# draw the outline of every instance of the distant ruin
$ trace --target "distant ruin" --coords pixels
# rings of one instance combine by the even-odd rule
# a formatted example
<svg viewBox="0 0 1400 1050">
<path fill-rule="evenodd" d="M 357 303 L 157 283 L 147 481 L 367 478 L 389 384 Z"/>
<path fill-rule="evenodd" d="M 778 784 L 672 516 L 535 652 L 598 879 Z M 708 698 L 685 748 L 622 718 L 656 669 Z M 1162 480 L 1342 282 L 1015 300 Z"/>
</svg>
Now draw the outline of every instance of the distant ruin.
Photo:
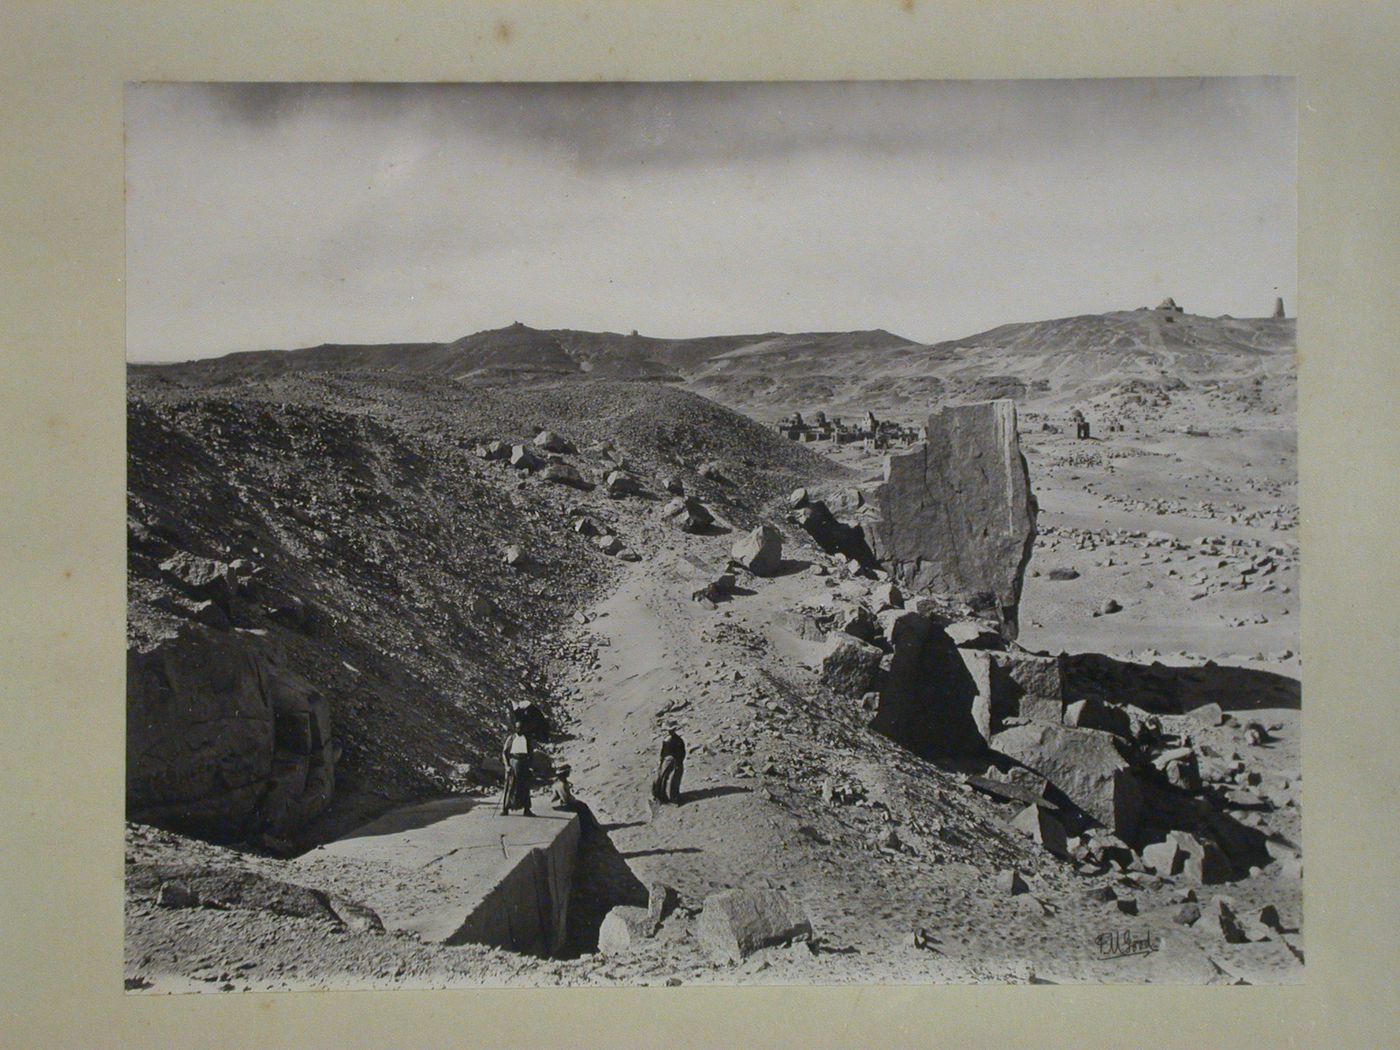
<svg viewBox="0 0 1400 1050">
<path fill-rule="evenodd" d="M 808 422 L 799 411 L 776 422 L 775 429 L 790 440 L 808 443 L 823 441 L 840 445 L 862 442 L 868 451 L 882 451 L 895 446 L 908 447 L 925 438 L 922 429 L 908 426 L 889 420 L 878 420 L 872 411 L 867 411 L 863 420 L 857 424 L 844 423 L 839 417 L 828 418 L 824 411 L 817 411 Z"/>
<path fill-rule="evenodd" d="M 1184 308 L 1178 306 L 1172 297 L 1167 297 L 1155 308 L 1155 312 L 1159 314 L 1166 323 L 1173 323 L 1178 315 L 1184 314 Z"/>
<path fill-rule="evenodd" d="M 1075 435 L 1077 439 L 1086 439 L 1090 438 L 1090 425 L 1084 416 L 1081 410 L 1075 409 L 1071 418 L 1075 428 Z"/>
</svg>

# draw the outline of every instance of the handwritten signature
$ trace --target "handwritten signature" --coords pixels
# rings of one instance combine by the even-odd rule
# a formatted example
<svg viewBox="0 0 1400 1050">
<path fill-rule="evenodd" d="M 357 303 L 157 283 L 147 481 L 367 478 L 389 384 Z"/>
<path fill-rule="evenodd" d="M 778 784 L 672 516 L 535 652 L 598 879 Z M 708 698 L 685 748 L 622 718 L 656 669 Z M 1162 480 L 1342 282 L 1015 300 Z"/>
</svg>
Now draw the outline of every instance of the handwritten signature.
<svg viewBox="0 0 1400 1050">
<path fill-rule="evenodd" d="M 1100 958 L 1107 959 L 1149 954 L 1160 949 L 1162 942 L 1149 930 L 1138 933 L 1126 930 L 1107 931 L 1099 933 L 1095 939 Z"/>
</svg>

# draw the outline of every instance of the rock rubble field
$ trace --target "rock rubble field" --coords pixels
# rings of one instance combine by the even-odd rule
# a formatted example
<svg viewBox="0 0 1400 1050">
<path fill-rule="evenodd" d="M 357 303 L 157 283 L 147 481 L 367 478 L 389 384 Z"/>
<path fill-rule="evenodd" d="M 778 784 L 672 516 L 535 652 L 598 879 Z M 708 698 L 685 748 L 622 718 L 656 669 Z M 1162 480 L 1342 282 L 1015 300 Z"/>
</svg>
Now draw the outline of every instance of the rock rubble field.
<svg viewBox="0 0 1400 1050">
<path fill-rule="evenodd" d="M 512 985 L 967 982 L 1275 983 L 1301 980 L 1303 957 L 1297 508 L 1292 423 L 1286 401 L 1229 399 L 1216 387 L 1083 391 L 1077 407 L 1116 426 L 1079 440 L 1059 426 L 1062 391 L 981 417 L 945 408 L 949 433 L 977 433 L 996 462 L 1024 463 L 1032 499 L 1017 503 L 1030 531 L 997 517 L 994 566 L 962 555 L 934 578 L 915 548 L 947 532 L 901 533 L 898 563 L 880 560 L 909 501 L 885 489 L 884 456 L 860 446 L 792 443 L 743 414 L 672 386 L 607 379 L 485 386 L 383 370 L 133 368 L 129 386 L 129 622 L 126 985 L 133 991 Z M 316 848 L 395 806 L 448 795 L 499 801 L 500 743 L 512 701 L 534 700 L 555 727 L 536 769 L 569 764 L 574 794 L 587 808 L 564 950 L 549 959 L 481 945 L 442 946 L 387 928 L 366 902 L 383 872 Z M 657 804 L 650 789 L 665 726 L 688 744 L 680 805 Z"/>
</svg>

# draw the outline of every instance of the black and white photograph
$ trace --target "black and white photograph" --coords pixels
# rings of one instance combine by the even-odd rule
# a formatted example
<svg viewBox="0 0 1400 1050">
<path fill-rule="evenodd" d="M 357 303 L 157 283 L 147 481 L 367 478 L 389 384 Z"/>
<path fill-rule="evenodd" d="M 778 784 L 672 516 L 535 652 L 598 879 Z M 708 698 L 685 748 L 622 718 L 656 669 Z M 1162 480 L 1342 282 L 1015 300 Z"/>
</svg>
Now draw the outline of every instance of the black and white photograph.
<svg viewBox="0 0 1400 1050">
<path fill-rule="evenodd" d="M 588 986 L 1046 984 L 1282 985 L 1304 981 L 1305 958 L 1297 362 L 1298 82 L 1283 75 L 1112 79 L 447 83 L 134 81 L 125 85 L 126 522 L 124 988 L 130 994 Z"/>
</svg>

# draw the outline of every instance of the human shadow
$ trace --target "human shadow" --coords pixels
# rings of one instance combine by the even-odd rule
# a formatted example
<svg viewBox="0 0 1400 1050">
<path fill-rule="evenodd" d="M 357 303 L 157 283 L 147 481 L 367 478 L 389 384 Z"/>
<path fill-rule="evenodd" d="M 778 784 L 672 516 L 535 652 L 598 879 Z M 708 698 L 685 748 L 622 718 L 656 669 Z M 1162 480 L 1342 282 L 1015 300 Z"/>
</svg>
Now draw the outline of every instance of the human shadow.
<svg viewBox="0 0 1400 1050">
<path fill-rule="evenodd" d="M 752 596 L 757 593 L 755 590 L 738 585 L 736 585 L 721 593 L 719 597 L 721 601 L 739 597 Z"/>
<path fill-rule="evenodd" d="M 729 785 L 681 792 L 681 803 L 685 804 L 728 795 L 752 793 L 752 788 L 735 785 Z"/>
<path fill-rule="evenodd" d="M 1147 711 L 1164 714 L 1184 713 L 1213 702 L 1227 712 L 1273 708 L 1300 709 L 1301 705 L 1301 683 L 1296 679 L 1266 670 L 1228 666 L 1171 666 L 1156 662 L 1150 664 L 1132 663 L 1097 653 L 1069 654 L 1064 661 L 1064 690 L 1067 703 L 1093 698 L 1116 704 L 1127 702 Z"/>
<path fill-rule="evenodd" d="M 769 574 L 770 578 L 779 578 L 799 574 L 810 568 L 813 563 L 809 560 L 803 559 L 791 559 L 783 558 L 776 572 Z"/>
<path fill-rule="evenodd" d="M 673 854 L 695 854 L 703 851 L 696 847 L 678 847 L 676 848 L 659 848 L 643 850 L 619 854 L 621 858 L 628 860 L 643 857 Z"/>
<path fill-rule="evenodd" d="M 621 822 L 603 825 L 600 826 L 604 832 L 612 832 L 642 826 L 647 822 L 643 821 L 631 821 L 629 822 Z"/>
</svg>

